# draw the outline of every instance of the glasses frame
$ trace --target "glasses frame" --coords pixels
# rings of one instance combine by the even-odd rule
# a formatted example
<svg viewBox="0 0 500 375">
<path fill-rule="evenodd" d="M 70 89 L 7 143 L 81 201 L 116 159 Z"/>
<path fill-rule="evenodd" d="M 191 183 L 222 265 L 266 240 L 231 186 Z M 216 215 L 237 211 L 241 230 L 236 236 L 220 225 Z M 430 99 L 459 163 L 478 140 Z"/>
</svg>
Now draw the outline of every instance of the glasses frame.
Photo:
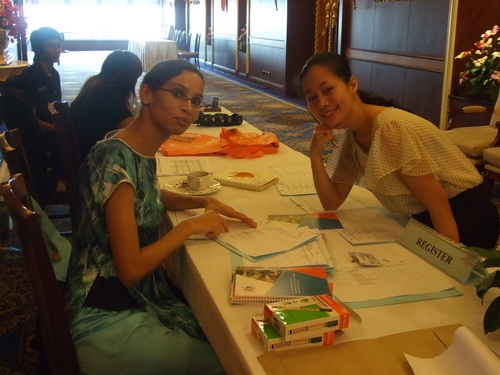
<svg viewBox="0 0 500 375">
<path fill-rule="evenodd" d="M 190 98 L 186 95 L 181 92 L 178 93 L 181 95 L 177 95 L 172 90 L 161 87 L 157 88 L 161 90 L 170 93 L 173 97 L 175 99 L 179 101 L 180 102 L 185 102 L 189 101 L 191 102 L 191 106 L 201 112 L 205 109 L 207 105 L 202 101 L 201 100 L 200 105 L 193 104 L 193 98 Z"/>
</svg>

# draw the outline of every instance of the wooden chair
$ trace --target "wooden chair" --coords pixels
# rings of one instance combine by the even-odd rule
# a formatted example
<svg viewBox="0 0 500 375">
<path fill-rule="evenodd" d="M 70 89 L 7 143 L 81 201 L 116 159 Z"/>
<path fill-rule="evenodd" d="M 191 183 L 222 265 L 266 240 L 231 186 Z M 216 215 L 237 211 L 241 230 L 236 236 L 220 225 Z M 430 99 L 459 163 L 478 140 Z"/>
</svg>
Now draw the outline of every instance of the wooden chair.
<svg viewBox="0 0 500 375">
<path fill-rule="evenodd" d="M 29 97 L 19 82 L 15 78 L 18 76 L 10 76 L 2 90 L 2 107 L 1 112 L 8 130 L 18 129 L 19 136 L 11 137 L 7 136 L 7 140 L 12 147 L 23 147 L 25 157 L 25 161 L 31 170 L 31 175 L 33 178 L 33 184 L 35 188 L 32 192 L 36 197 L 37 201 L 44 207 L 49 204 L 67 204 L 64 181 L 58 176 L 59 158 L 55 154 L 55 134 L 54 140 L 46 138 L 39 124 L 31 107 Z M 12 173 L 23 172 L 21 171 L 9 171 Z M 53 141 L 54 145 L 47 145 Z"/>
<path fill-rule="evenodd" d="M 61 285 L 56 279 L 45 242 L 38 215 L 34 211 L 22 174 L 16 174 L 8 181 L 1 184 L 0 189 L 9 212 L 14 222 L 19 236 L 33 286 L 38 307 L 37 342 L 40 352 L 40 374 L 71 375 L 79 373 L 77 358 L 70 332 Z"/>
<path fill-rule="evenodd" d="M 481 173 L 483 171 L 485 163 L 483 156 L 484 149 L 490 148 L 500 144 L 500 122 L 496 122 L 494 119 L 490 120 L 490 124 L 485 123 L 484 125 L 476 126 L 456 126 L 465 115 L 469 119 L 474 116 L 485 116 L 489 117 L 494 112 L 495 108 L 491 106 L 467 106 L 459 108 L 452 108 L 448 110 L 449 117 L 448 126 L 445 133 L 468 158 Z"/>
<path fill-rule="evenodd" d="M 57 142 L 61 158 L 65 182 L 72 228 L 72 230 L 75 234 L 80 218 L 80 213 L 78 201 L 78 193 L 77 178 L 78 170 L 81 164 L 81 160 L 75 126 L 71 117 L 68 102 L 54 102 L 49 104 L 49 109 L 52 115 L 53 121 L 56 131 Z"/>
<path fill-rule="evenodd" d="M 195 36 L 195 40 L 194 47 L 193 51 L 178 51 L 178 58 L 183 58 L 189 60 L 192 58 L 194 59 L 195 65 L 198 69 L 200 69 L 199 60 L 199 52 L 201 39 L 201 35 L 202 34 L 198 33 Z"/>
<path fill-rule="evenodd" d="M 47 205 L 60 204 L 68 205 L 68 201 L 65 183 L 57 181 L 57 187 L 55 190 L 51 189 L 45 189 L 44 184 L 47 180 L 41 179 L 37 180 L 43 171 L 36 171 L 39 173 L 33 173 L 33 169 L 28 159 L 20 133 L 18 129 L 12 129 L 0 134 L 0 150 L 5 161 L 8 167 L 10 176 L 15 174 L 22 173 L 26 184 L 31 194 L 39 203 L 44 210 Z M 64 209 L 63 212 L 49 215 L 52 219 L 59 218 L 67 218 L 69 215 Z M 71 232 L 62 232 L 60 233 L 68 236 Z"/>
</svg>

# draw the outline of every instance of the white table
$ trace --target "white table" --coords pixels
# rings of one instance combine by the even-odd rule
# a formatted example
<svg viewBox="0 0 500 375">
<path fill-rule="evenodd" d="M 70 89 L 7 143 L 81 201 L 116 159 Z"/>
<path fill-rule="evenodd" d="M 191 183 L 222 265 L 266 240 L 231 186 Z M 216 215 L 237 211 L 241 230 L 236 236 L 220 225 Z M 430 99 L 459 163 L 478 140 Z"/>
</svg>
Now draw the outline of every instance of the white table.
<svg viewBox="0 0 500 375">
<path fill-rule="evenodd" d="M 144 72 L 148 72 L 154 64 L 162 60 L 177 59 L 177 49 L 176 42 L 172 40 L 162 39 L 157 39 L 153 40 L 129 40 L 128 49 L 139 57 L 142 63 Z"/>
<path fill-rule="evenodd" d="M 260 375 L 265 373 L 257 358 L 263 351 L 260 345 L 250 332 L 250 320 L 252 316 L 262 312 L 262 303 L 231 305 L 229 299 L 231 264 L 228 250 L 213 241 L 191 240 L 169 260 L 168 267 L 173 277 L 177 279 L 189 303 L 218 355 L 228 374 L 241 375 L 245 374 Z M 458 323 L 466 326 L 498 354 L 500 354 L 500 332 L 495 332 L 485 336 L 482 332 L 482 321 L 486 308 L 494 297 L 499 296 L 496 291 L 490 292 L 482 306 L 473 288 L 454 282 L 456 288 L 462 292 L 464 296 L 362 309 L 357 310 L 363 320 L 362 324 L 352 320 L 350 326 L 336 340 L 336 344 L 354 340 L 380 337 L 395 333 Z M 224 202 L 246 213 L 255 219 L 265 219 L 269 213 L 300 213 L 300 209 L 286 197 L 280 196 L 274 186 L 261 192 L 255 192 L 223 186 L 214 196 Z M 211 162 L 214 173 L 234 168 L 254 170 L 267 167 L 272 164 L 308 163 L 307 157 L 281 144 L 277 154 L 254 159 L 231 159 L 227 157 L 213 156 Z M 353 247 L 335 231 L 325 231 L 328 241 L 327 246 L 334 257 L 343 256 Z M 379 204 L 368 191 L 355 187 L 351 194 L 358 201 L 363 202 L 368 206 L 374 206 Z M 216 135 L 220 133 L 220 128 L 200 128 L 193 125 L 188 131 Z M 380 245 L 367 245 L 366 250 L 378 246 L 390 246 L 396 251 L 407 251 L 397 243 Z M 244 132 L 257 130 L 245 122 L 239 129 Z M 163 178 L 159 179 L 162 184 L 173 177 Z"/>
</svg>

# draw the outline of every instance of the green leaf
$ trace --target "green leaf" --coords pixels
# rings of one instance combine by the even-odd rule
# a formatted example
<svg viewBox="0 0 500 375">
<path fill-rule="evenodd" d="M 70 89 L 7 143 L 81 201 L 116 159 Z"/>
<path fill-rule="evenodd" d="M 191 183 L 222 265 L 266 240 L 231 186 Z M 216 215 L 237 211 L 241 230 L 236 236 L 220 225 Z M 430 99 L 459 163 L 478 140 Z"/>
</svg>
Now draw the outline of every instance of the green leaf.
<svg viewBox="0 0 500 375">
<path fill-rule="evenodd" d="M 467 249 L 472 251 L 479 255 L 480 256 L 487 259 L 500 259 L 500 251 L 484 249 L 485 248 L 473 247 L 467 247 Z"/>
<path fill-rule="evenodd" d="M 484 317 L 483 324 L 484 333 L 486 334 L 490 332 L 494 332 L 500 328 L 500 297 L 497 297 L 490 305 L 487 310 Z"/>
<path fill-rule="evenodd" d="M 481 279 L 480 283 L 476 284 L 476 294 L 479 298 L 483 299 L 488 290 L 493 287 L 500 287 L 500 273 L 497 269 L 497 271 L 488 274 L 482 279 Z"/>
</svg>

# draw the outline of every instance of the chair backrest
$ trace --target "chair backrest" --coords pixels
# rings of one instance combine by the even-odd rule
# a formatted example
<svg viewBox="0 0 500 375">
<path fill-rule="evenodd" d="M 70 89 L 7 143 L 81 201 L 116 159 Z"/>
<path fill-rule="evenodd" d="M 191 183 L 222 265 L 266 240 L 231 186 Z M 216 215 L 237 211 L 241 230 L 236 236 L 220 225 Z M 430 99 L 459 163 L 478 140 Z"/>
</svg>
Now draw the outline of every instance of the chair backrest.
<svg viewBox="0 0 500 375">
<path fill-rule="evenodd" d="M 47 372 L 39 372 L 55 375 L 67 375 L 78 374 L 78 365 L 77 358 L 69 328 L 61 286 L 56 279 L 44 240 L 38 216 L 32 209 L 31 201 L 22 174 L 16 174 L 8 181 L 1 184 L 0 189 L 7 207 L 17 230 L 25 256 L 29 274 L 32 281 L 38 308 L 38 327 L 37 336 L 40 340 L 41 350 L 41 363 Z"/>
<path fill-rule="evenodd" d="M 24 180 L 30 192 L 35 199 L 39 200 L 39 197 L 31 170 L 24 148 L 19 129 L 12 129 L 0 134 L 0 150 L 4 159 L 8 165 L 10 176 L 21 173 L 24 177 Z"/>
<path fill-rule="evenodd" d="M 181 31 L 179 38 L 178 49 L 182 50 L 186 50 L 186 33 L 185 31 Z"/>
<path fill-rule="evenodd" d="M 195 37 L 195 42 L 194 51 L 196 54 L 200 54 L 199 53 L 201 38 L 201 33 L 197 33 Z"/>
<path fill-rule="evenodd" d="M 191 49 L 192 33 L 190 32 L 186 34 L 185 49 L 187 51 L 193 51 L 192 47 Z"/>
<path fill-rule="evenodd" d="M 58 179 L 54 169 L 56 162 L 47 142 L 51 140 L 46 139 L 33 111 L 29 97 L 19 81 L 17 76 L 12 76 L 8 78 L 2 91 L 2 109 L 1 113 L 6 125 L 9 130 L 18 129 L 21 141 L 19 143 L 24 149 L 24 153 L 27 161 L 31 169 L 31 174 L 33 181 L 37 188 L 36 191 L 32 190 L 40 204 L 45 205 L 44 198 L 50 196 L 54 196 L 57 187 Z M 12 148 L 18 146 L 11 143 Z"/>
<path fill-rule="evenodd" d="M 448 111 L 448 125 L 447 130 L 449 130 L 457 127 L 466 126 L 471 123 L 475 123 L 476 122 L 471 120 L 475 117 L 484 118 L 484 121 L 480 122 L 483 125 L 487 125 L 490 123 L 489 119 L 493 113 L 494 107 L 490 106 L 474 105 L 455 108 L 450 108 Z"/>
<path fill-rule="evenodd" d="M 52 115 L 53 123 L 55 127 L 57 143 L 62 163 L 69 207 L 73 233 L 75 233 L 80 219 L 80 211 L 77 196 L 78 192 L 77 179 L 78 170 L 82 161 L 80 155 L 78 141 L 76 133 L 76 129 L 70 112 L 68 103 L 65 101 L 49 103 L 49 109 Z"/>
</svg>

